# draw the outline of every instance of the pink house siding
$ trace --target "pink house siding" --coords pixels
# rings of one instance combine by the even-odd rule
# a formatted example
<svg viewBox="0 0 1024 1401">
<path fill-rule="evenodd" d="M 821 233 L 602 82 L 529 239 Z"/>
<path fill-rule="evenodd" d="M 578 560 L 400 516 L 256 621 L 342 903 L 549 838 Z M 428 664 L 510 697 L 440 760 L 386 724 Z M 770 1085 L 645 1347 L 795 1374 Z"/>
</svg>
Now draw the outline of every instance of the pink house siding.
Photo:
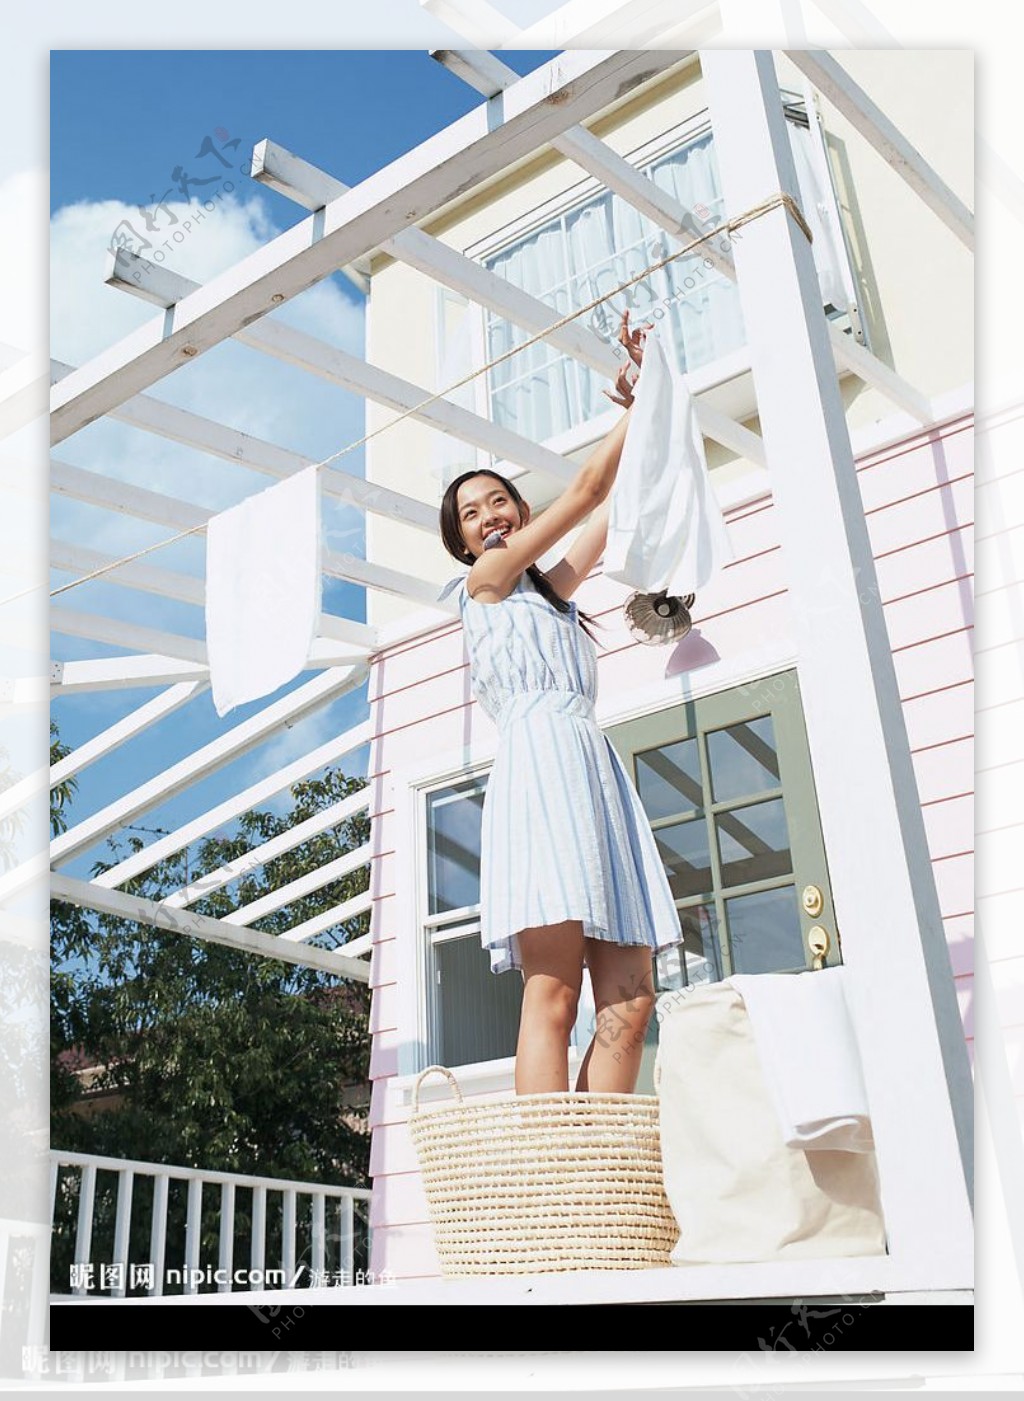
<svg viewBox="0 0 1024 1401">
<path fill-rule="evenodd" d="M 972 473 L 972 419 L 965 418 L 858 460 L 858 473 L 910 741 L 953 971 L 968 1045 L 973 1041 L 971 935 L 973 902 Z M 373 795 L 371 1078 L 374 1267 L 406 1278 L 438 1275 L 415 1156 L 407 1129 L 408 1111 L 387 1088 L 397 1071 L 399 1045 L 415 1032 L 400 1025 L 399 980 L 406 976 L 397 942 L 396 882 L 412 881 L 406 834 L 397 832 L 394 774 L 468 743 L 473 726 L 490 724 L 471 700 L 460 625 L 456 622 L 380 656 L 371 673 L 370 692 L 374 732 L 370 767 Z M 775 534 L 773 505 L 766 499 L 729 513 L 735 560 L 699 598 L 694 621 L 701 634 L 686 661 L 690 667 L 755 652 L 767 637 L 783 643 L 792 633 L 783 561 Z M 664 679 L 667 652 L 633 643 L 621 620 L 622 587 L 597 575 L 589 578 L 578 596 L 581 607 L 610 625 L 598 634 L 606 645 L 599 655 L 601 696 L 626 698 Z M 404 930 L 403 950 L 416 932 Z"/>
</svg>

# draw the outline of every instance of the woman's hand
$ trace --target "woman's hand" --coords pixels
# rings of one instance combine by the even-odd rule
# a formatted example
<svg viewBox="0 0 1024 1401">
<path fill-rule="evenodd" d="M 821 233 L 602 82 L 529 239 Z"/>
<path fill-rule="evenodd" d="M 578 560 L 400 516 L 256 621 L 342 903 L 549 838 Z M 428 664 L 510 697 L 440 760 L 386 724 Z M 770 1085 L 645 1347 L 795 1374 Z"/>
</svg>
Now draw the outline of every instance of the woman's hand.
<svg viewBox="0 0 1024 1401">
<path fill-rule="evenodd" d="M 633 388 L 638 376 L 631 373 L 633 365 L 640 367 L 642 363 L 644 342 L 647 330 L 651 329 L 650 325 L 639 327 L 631 331 L 629 327 L 629 312 L 627 308 L 623 313 L 618 340 L 627 350 L 628 361 L 617 374 L 614 384 L 615 393 L 607 389 L 601 390 L 609 399 L 625 408 L 631 407 L 633 403 Z"/>
</svg>

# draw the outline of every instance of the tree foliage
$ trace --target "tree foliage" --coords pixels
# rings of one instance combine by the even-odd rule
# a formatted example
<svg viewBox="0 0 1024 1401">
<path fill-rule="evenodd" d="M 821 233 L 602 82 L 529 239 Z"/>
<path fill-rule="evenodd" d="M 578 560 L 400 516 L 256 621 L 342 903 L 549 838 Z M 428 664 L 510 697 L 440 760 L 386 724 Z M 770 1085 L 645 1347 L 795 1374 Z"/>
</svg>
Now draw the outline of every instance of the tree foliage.
<svg viewBox="0 0 1024 1401">
<path fill-rule="evenodd" d="M 117 917 L 54 902 L 52 908 L 51 1141 L 55 1148 L 276 1177 L 365 1186 L 368 1165 L 365 1095 L 368 1073 L 368 989 L 366 985 Z M 232 835 L 213 837 L 162 861 L 121 889 L 158 901 L 363 787 L 365 782 L 330 770 L 323 777 L 295 785 L 289 812 L 251 811 L 240 818 Z M 368 841 L 369 820 L 359 813 L 327 828 L 235 882 L 211 891 L 188 908 L 220 918 Z M 275 934 L 366 889 L 364 868 L 257 921 L 255 927 Z M 82 1087 L 61 1053 L 74 1050 L 101 1068 L 90 1088 L 117 1091 L 117 1106 L 101 1113 L 82 1113 Z M 130 830 L 110 840 L 111 858 L 94 869 L 107 869 L 144 844 Z M 366 931 L 368 916 L 361 915 L 317 940 L 331 947 Z M 55 831 L 71 798 L 58 793 Z"/>
</svg>

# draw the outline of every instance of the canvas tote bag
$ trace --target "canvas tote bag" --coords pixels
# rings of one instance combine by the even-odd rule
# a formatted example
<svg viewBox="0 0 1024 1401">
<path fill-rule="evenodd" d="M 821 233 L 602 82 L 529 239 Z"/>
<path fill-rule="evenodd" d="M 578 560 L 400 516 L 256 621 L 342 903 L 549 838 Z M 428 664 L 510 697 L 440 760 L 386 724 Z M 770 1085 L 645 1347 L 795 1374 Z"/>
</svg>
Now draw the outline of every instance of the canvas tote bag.
<svg viewBox="0 0 1024 1401">
<path fill-rule="evenodd" d="M 659 1041 L 656 1066 L 665 1190 L 680 1228 L 680 1239 L 672 1253 L 672 1264 L 763 1261 L 884 1254 L 885 1238 L 874 1152 L 807 1150 L 787 1146 L 761 1069 L 752 1027 L 740 994 L 727 983 L 713 983 L 665 995 L 658 1001 Z M 808 1073 L 814 1073 L 813 1050 L 808 1051 Z"/>
</svg>

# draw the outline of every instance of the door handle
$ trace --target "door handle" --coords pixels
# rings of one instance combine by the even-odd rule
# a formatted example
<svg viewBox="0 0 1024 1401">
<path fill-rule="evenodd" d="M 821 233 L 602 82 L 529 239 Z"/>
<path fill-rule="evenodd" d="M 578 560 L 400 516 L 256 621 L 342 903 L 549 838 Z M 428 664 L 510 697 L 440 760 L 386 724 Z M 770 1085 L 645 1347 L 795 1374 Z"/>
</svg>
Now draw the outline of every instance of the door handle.
<svg viewBox="0 0 1024 1401">
<path fill-rule="evenodd" d="M 815 925 L 807 933 L 807 944 L 813 957 L 812 968 L 816 970 L 822 969 L 831 945 L 830 937 L 827 930 L 822 925 Z"/>
</svg>

